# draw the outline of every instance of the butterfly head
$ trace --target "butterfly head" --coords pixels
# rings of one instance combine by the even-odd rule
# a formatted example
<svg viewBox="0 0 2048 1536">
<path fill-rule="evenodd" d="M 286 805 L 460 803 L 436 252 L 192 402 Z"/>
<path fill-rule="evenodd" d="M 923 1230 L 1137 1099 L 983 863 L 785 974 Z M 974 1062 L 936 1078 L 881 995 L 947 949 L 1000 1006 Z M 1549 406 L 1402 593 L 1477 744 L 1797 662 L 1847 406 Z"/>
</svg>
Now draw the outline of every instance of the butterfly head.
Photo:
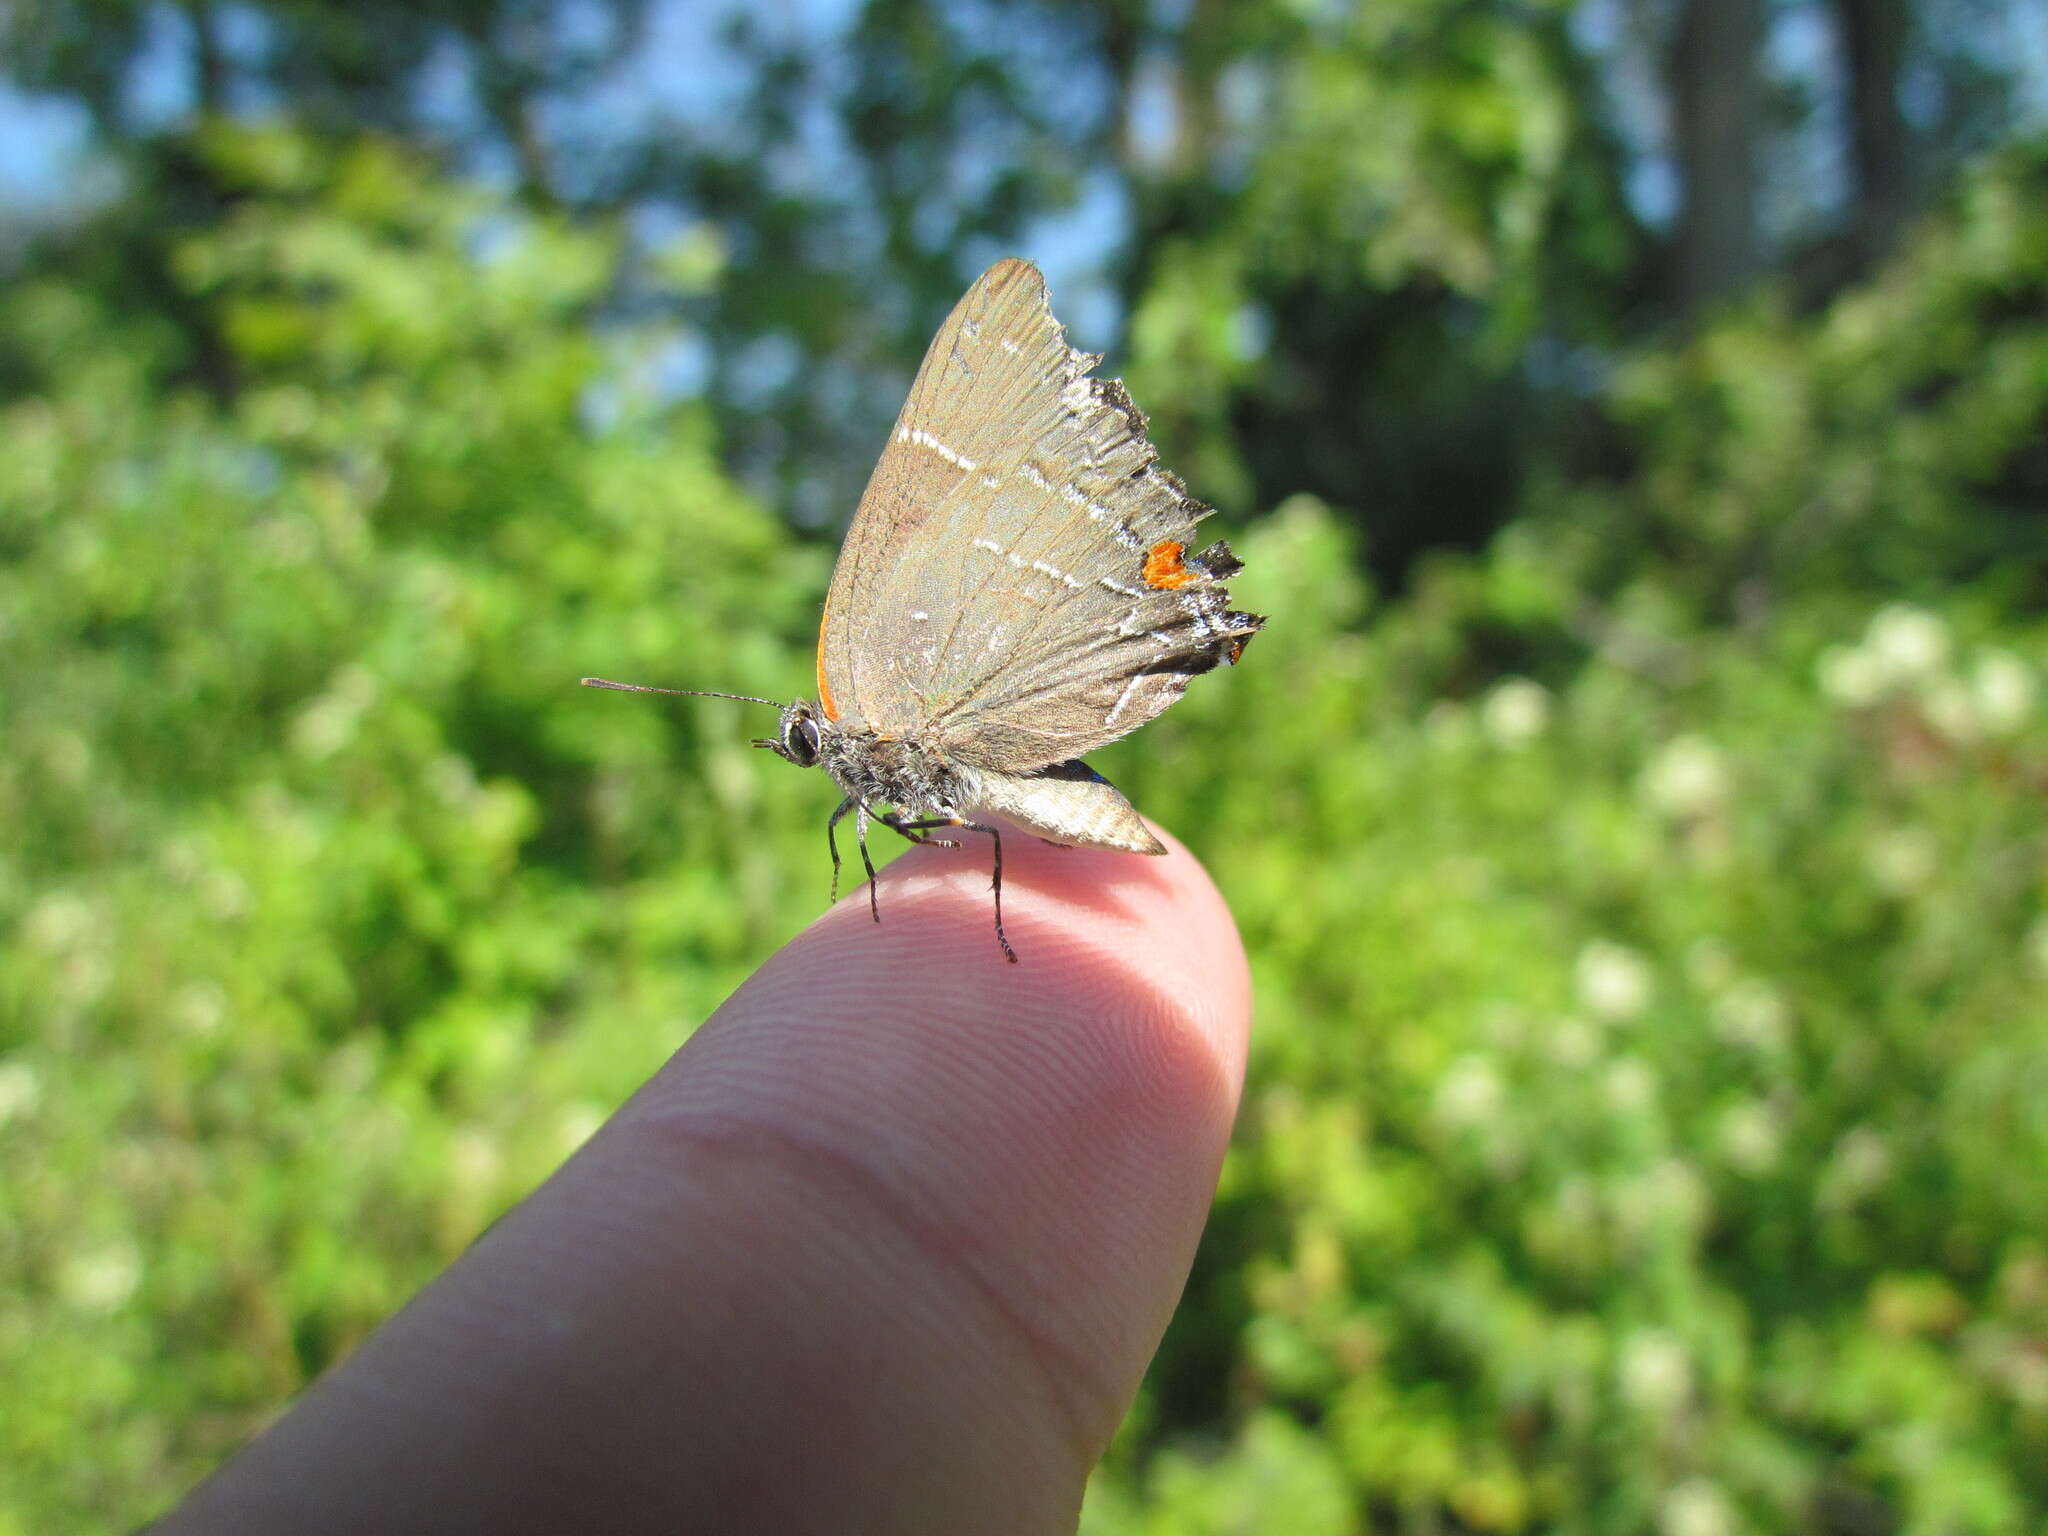
<svg viewBox="0 0 2048 1536">
<path fill-rule="evenodd" d="M 814 705 L 804 699 L 782 706 L 776 737 L 755 740 L 752 745 L 771 751 L 800 768 L 817 765 L 822 750 L 823 730 Z"/>
</svg>

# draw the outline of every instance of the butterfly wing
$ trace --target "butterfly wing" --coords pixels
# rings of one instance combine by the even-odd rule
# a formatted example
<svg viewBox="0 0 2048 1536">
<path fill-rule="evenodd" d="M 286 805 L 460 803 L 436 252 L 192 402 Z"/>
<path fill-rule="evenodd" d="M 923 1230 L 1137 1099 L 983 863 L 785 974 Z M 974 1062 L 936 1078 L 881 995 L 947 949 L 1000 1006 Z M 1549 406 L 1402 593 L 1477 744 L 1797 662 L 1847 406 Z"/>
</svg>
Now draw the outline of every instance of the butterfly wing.
<svg viewBox="0 0 2048 1536">
<path fill-rule="evenodd" d="M 829 719 L 901 732 L 918 722 L 914 675 L 891 650 L 887 637 L 909 612 L 884 606 L 883 593 L 901 586 L 910 557 L 950 564 L 953 553 L 931 541 L 937 515 L 987 464 L 999 461 L 1021 433 L 1035 435 L 1053 425 L 1054 410 L 1028 382 L 1060 367 L 1068 348 L 1045 312 L 1043 278 L 1029 262 L 1008 258 L 987 269 L 960 300 L 932 340 L 846 535 L 827 595 L 818 651 L 819 704 Z M 1035 403 L 1043 419 L 1018 416 Z"/>
<path fill-rule="evenodd" d="M 1108 780 L 1077 760 L 1051 765 L 1036 772 L 1023 774 L 988 770 L 972 774 L 968 802 L 960 808 L 970 816 L 995 815 L 1042 838 L 1058 844 L 1105 848 L 1156 855 L 1167 851 L 1142 820 L 1134 807 Z"/>
<path fill-rule="evenodd" d="M 1119 382 L 1088 376 L 1099 359 L 1068 347 L 1035 266 L 1015 260 L 998 263 L 970 289 L 934 341 L 859 510 L 835 575 L 820 647 L 820 690 L 880 732 L 934 738 L 956 762 L 1018 774 L 1066 762 L 1147 722 L 1176 699 L 1193 676 L 1234 658 L 1264 620 L 1231 610 L 1221 580 L 1240 567 L 1224 544 L 1190 555 L 1194 526 L 1209 511 L 1158 465 L 1141 416 Z"/>
</svg>

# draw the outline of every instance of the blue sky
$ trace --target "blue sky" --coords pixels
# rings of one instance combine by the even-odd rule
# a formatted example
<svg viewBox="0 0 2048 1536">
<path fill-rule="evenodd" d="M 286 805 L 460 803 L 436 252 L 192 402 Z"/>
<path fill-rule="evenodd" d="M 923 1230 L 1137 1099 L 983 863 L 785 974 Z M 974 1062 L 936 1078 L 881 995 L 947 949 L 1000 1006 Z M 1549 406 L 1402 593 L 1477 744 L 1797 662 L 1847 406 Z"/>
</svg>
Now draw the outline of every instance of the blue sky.
<svg viewBox="0 0 2048 1536">
<path fill-rule="evenodd" d="M 745 89 L 744 67 L 721 40 L 724 23 L 741 8 L 772 35 L 816 45 L 844 32 L 859 11 L 860 0 L 654 0 L 645 45 L 582 94 L 549 106 L 550 136 L 587 154 L 642 135 L 673 131 L 713 137 Z M 65 98 L 22 92 L 0 75 L 0 229 L 32 227 L 108 190 L 107 177 L 95 173 L 89 122 L 83 108 Z M 1806 89 L 1821 105 L 1819 129 L 1786 146 L 1767 169 L 1779 224 L 1802 209 L 1827 208 L 1846 189 L 1839 151 L 1827 128 L 1830 101 L 1838 94 L 1832 36 L 1817 5 L 1779 6 L 1767 63 L 1778 82 Z M 1609 100 L 1635 153 L 1629 185 L 1640 212 L 1654 223 L 1670 217 L 1679 193 L 1664 146 L 1657 85 L 1625 46 L 1634 0 L 1585 0 L 1575 19 L 1581 40 L 1609 63 Z M 2022 118 L 2037 127 L 2048 123 L 2048 0 L 1935 0 L 1930 11 L 1950 48 L 1974 49 L 2017 75 Z M 1065 293 L 1085 334 L 1097 299 L 1088 281 L 1121 241 L 1126 216 L 1117 178 L 1107 173 L 1084 183 L 1080 206 L 1032 233 L 1030 247 Z M 127 81 L 127 117 L 140 130 L 175 125 L 193 110 L 194 75 L 188 26 L 175 6 L 160 3 L 149 12 L 148 42 Z M 487 178 L 505 172 L 481 137 L 461 54 L 452 46 L 417 82 L 422 116 L 453 139 L 473 145 L 465 170 Z M 790 156 L 806 176 L 829 180 L 841 152 L 823 97 Z M 601 0 L 557 0 L 553 33 L 565 49 L 602 35 L 613 23 Z M 259 60 L 266 45 L 265 23 L 255 7 L 217 5 L 229 53 Z M 1075 110 L 1088 110 L 1085 71 L 1072 80 L 1040 59 L 1041 85 L 1076 93 Z M 1141 90 L 1133 136 L 1141 145 L 1148 136 L 1148 117 L 1171 109 Z M 276 103 L 246 89 L 236 105 L 259 114 Z M 1007 33 L 1000 45 L 1013 50 L 1030 46 Z M 821 50 L 829 83 L 830 47 Z"/>
</svg>

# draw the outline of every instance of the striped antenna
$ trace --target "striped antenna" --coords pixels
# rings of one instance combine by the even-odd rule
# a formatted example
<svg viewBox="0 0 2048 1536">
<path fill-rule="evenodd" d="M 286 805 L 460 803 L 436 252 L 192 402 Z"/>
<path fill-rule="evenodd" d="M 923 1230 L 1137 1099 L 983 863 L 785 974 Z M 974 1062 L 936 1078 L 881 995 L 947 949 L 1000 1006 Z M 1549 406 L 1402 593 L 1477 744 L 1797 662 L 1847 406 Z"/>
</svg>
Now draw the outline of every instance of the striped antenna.
<svg viewBox="0 0 2048 1536">
<path fill-rule="evenodd" d="M 579 679 L 582 686 L 620 691 L 646 692 L 679 696 L 691 696 L 714 697 L 766 705 L 777 708 L 782 707 L 778 701 L 745 695 L 701 690 L 685 690 L 632 684 L 591 677 Z"/>
</svg>

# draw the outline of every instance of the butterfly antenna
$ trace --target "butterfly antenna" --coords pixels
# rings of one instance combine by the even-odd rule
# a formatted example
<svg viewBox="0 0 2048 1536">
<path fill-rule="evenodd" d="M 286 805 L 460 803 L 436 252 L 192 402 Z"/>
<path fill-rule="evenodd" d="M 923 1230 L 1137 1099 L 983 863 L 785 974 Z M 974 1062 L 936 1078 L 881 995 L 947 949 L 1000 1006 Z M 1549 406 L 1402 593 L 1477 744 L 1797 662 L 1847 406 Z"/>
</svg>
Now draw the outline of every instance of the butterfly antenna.
<svg viewBox="0 0 2048 1536">
<path fill-rule="evenodd" d="M 591 677 L 579 679 L 582 686 L 622 691 L 646 692 L 682 696 L 714 697 L 766 705 L 777 708 L 782 707 L 777 701 L 753 696 L 702 690 L 684 690 L 632 684 Z"/>
</svg>

